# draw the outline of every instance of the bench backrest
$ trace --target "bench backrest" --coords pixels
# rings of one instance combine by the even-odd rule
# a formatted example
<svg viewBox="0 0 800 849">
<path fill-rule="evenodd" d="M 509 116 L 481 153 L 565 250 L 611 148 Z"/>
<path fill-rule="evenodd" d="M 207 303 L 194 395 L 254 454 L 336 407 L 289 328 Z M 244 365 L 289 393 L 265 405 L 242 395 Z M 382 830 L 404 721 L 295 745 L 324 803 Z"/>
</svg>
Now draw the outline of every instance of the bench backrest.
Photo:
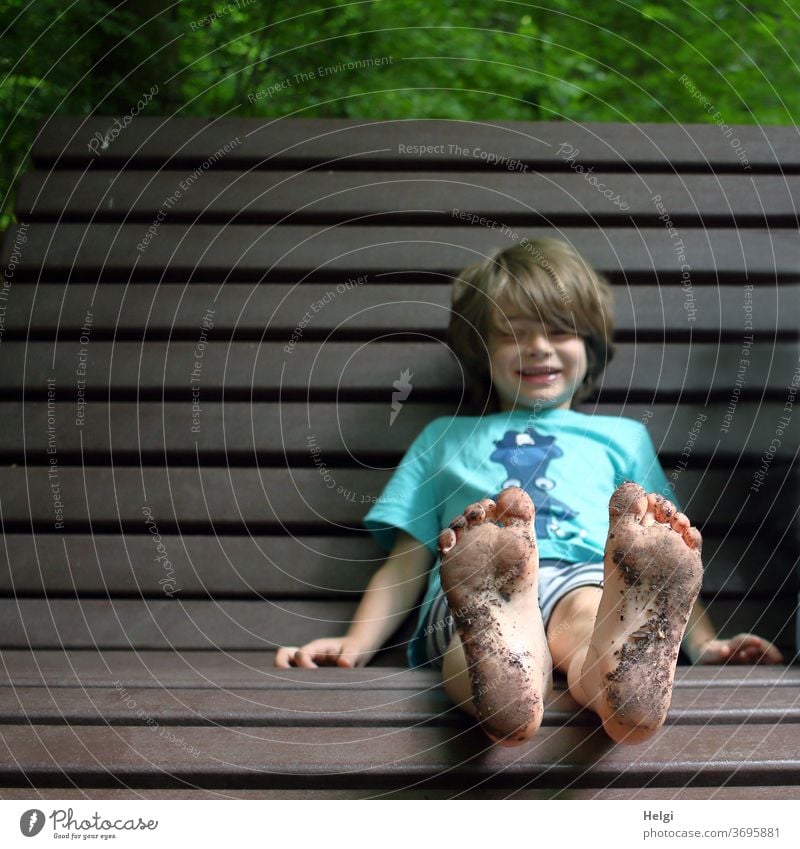
<svg viewBox="0 0 800 849">
<path fill-rule="evenodd" d="M 33 169 L 20 181 L 16 225 L 4 235 L 0 360 L 3 368 L 0 488 L 5 539 L 0 585 L 0 646 L 263 650 L 343 632 L 360 594 L 382 559 L 360 522 L 414 436 L 431 418 L 456 411 L 463 392 L 460 370 L 445 346 L 450 275 L 494 248 L 540 234 L 570 240 L 615 285 L 618 353 L 597 396 L 583 408 L 646 421 L 675 491 L 705 535 L 705 597 L 723 634 L 754 629 L 792 651 L 797 583 L 790 537 L 798 499 L 790 468 L 797 453 L 800 151 L 792 128 L 735 127 L 732 138 L 715 126 L 513 123 L 484 126 L 454 121 L 283 121 L 140 118 L 122 129 L 111 119 L 54 118 L 44 123 L 32 149 Z M 412 615 L 376 662 L 405 665 L 403 646 L 416 617 Z M 411 394 L 393 417 L 392 385 L 404 373 L 413 375 Z"/>
</svg>

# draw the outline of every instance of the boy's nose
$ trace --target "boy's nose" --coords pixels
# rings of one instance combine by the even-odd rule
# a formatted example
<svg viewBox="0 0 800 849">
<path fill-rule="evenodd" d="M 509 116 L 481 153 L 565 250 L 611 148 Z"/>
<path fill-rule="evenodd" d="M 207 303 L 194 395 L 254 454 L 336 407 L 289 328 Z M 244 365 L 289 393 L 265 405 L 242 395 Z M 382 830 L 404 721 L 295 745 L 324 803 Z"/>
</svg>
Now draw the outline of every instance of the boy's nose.
<svg viewBox="0 0 800 849">
<path fill-rule="evenodd" d="M 551 342 L 547 333 L 543 331 L 531 331 L 521 339 L 521 347 L 523 351 L 533 354 L 543 352 L 548 352 L 551 348 Z"/>
</svg>

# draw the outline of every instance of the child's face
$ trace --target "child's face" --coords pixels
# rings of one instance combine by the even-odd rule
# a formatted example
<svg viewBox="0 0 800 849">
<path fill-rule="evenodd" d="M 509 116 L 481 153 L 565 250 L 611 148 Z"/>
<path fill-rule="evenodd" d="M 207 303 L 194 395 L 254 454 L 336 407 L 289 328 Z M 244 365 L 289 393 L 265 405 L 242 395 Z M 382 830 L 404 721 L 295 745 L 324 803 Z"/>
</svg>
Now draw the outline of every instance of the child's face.
<svg viewBox="0 0 800 849">
<path fill-rule="evenodd" d="M 565 333 L 547 325 L 533 317 L 521 314 L 513 307 L 504 312 L 507 321 L 500 322 L 507 327 L 507 332 L 490 331 L 488 342 L 493 385 L 500 400 L 501 410 L 506 411 L 518 407 L 532 407 L 569 409 L 572 399 L 585 377 L 587 369 L 586 347 L 582 337 L 574 333 Z"/>
</svg>

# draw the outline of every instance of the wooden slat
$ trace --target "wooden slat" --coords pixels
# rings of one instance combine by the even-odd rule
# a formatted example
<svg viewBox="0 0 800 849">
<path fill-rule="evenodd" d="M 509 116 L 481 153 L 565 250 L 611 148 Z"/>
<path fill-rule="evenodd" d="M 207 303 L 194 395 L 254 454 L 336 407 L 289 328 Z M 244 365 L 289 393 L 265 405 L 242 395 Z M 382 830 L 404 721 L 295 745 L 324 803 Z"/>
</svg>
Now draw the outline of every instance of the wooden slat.
<svg viewBox="0 0 800 849">
<path fill-rule="evenodd" d="M 420 692 L 409 690 L 300 690 L 277 691 L 238 689 L 215 690 L 211 689 L 131 689 L 121 686 L 108 688 L 0 688 L 0 725 L 17 723 L 87 725 L 143 725 L 149 716 L 161 725 L 213 726 L 250 725 L 265 727 L 370 726 L 464 725 L 461 712 L 455 709 L 442 688 Z M 561 690 L 547 717 L 547 724 L 560 724 L 574 720 L 578 705 Z M 781 687 L 781 706 L 795 691 Z"/>
<path fill-rule="evenodd" d="M 164 536 L 162 540 L 175 574 L 181 576 L 182 597 L 212 596 L 216 597 L 319 598 L 340 600 L 362 594 L 373 572 L 384 562 L 385 554 L 367 537 L 301 537 L 286 534 L 273 536 Z M 163 573 L 156 570 L 154 543 L 150 535 L 97 534 L 92 536 L 6 534 L 0 554 L 0 592 L 21 595 L 37 594 L 46 590 L 49 594 L 98 594 L 164 597 Z"/>
<path fill-rule="evenodd" d="M 82 786 L 80 790 L 73 787 L 0 788 L 0 799 L 11 800 L 151 800 L 259 800 L 282 801 L 399 799 L 404 800 L 594 800 L 616 800 L 667 801 L 686 799 L 695 800 L 800 800 L 800 786 L 773 786 L 757 787 L 737 786 L 676 788 L 652 784 L 645 788 L 606 788 L 584 789 L 556 788 L 534 789 L 490 789 L 484 784 L 477 790 L 464 789 L 461 785 L 445 788 L 415 790 L 321 789 L 270 790 L 234 789 L 224 787 L 199 789 L 144 788 L 128 789 L 98 788 Z"/>
<path fill-rule="evenodd" d="M 284 645 L 301 645 L 313 639 L 344 634 L 355 610 L 357 602 L 313 601 L 224 601 L 132 600 L 0 599 L 0 621 L 4 622 L 0 647 L 9 649 L 34 648 L 176 649 L 269 650 Z M 772 600 L 768 607 L 762 602 L 717 600 L 714 605 L 714 625 L 726 638 L 742 632 L 754 632 L 774 642 L 783 651 L 793 653 L 796 597 L 781 596 Z M 399 650 L 410 638 L 416 623 L 416 609 L 412 609 L 397 633 L 385 643 L 388 650 Z"/>
<path fill-rule="evenodd" d="M 425 725 L 468 727 L 471 723 L 461 710 L 454 706 L 442 687 L 423 690 L 361 690 L 354 692 L 330 689 L 268 691 L 263 689 L 186 689 L 127 688 L 121 685 L 108 688 L 56 688 L 30 687 L 0 688 L 0 724 L 145 725 L 150 717 L 162 725 L 203 726 L 250 725 L 276 727 L 347 727 L 396 726 L 407 727 Z M 675 725 L 800 723 L 800 688 L 781 686 L 764 690 L 734 686 L 701 690 L 682 688 L 674 689 L 666 725 Z M 566 690 L 560 688 L 551 692 L 546 704 L 543 721 L 544 726 L 580 725 L 599 726 L 599 721 L 591 711 L 583 711 Z"/>
<path fill-rule="evenodd" d="M 306 689 L 385 690 L 429 690 L 441 683 L 441 675 L 431 669 L 409 669 L 405 661 L 384 667 L 376 666 L 375 659 L 367 667 L 351 669 L 324 667 L 316 669 L 280 669 L 274 666 L 275 652 L 270 650 L 237 651 L 195 650 L 184 652 L 172 650 L 104 650 L 91 649 L 53 650 L 5 649 L 0 654 L 0 685 L 16 687 L 109 687 L 118 683 L 125 687 L 212 688 L 241 688 L 297 691 Z M 799 681 L 789 676 L 789 670 L 783 669 L 783 675 L 776 675 L 777 667 L 762 667 L 769 674 L 767 679 L 758 678 L 760 684 L 784 680 L 793 685 Z"/>
<path fill-rule="evenodd" d="M 167 335 L 173 338 L 199 339 L 205 315 L 214 323 L 208 335 L 212 339 L 287 339 L 314 304 L 326 302 L 303 329 L 303 338 L 325 338 L 334 330 L 337 336 L 374 334 L 381 331 L 431 334 L 444 339 L 449 321 L 450 287 L 445 279 L 424 284 L 384 285 L 381 279 L 371 279 L 339 293 L 336 283 L 291 285 L 280 283 L 260 285 L 195 283 L 190 286 L 137 283 L 135 287 L 77 283 L 16 286 L 6 306 L 4 329 L 6 335 L 55 334 L 81 336 L 81 328 L 88 326 L 90 338 Z M 673 285 L 651 286 L 630 281 L 634 286 L 614 286 L 616 336 L 659 332 L 674 340 L 704 331 L 743 337 L 745 300 L 753 301 L 754 292 L 741 285 L 693 287 L 691 302 L 682 287 Z M 766 335 L 797 334 L 800 309 L 800 284 L 785 283 L 778 287 L 760 286 L 757 293 L 757 308 L 752 311 L 752 332 Z"/>
<path fill-rule="evenodd" d="M 318 469 L 191 468 L 123 467 L 58 467 L 32 466 L 25 468 L 0 467 L 0 492 L 3 520 L 10 531 L 33 522 L 47 530 L 80 532 L 90 522 L 101 533 L 107 525 L 148 534 L 147 521 L 152 521 L 161 533 L 171 532 L 178 523 L 184 532 L 194 532 L 201 526 L 210 530 L 270 528 L 285 533 L 287 524 L 299 532 L 312 526 L 315 533 L 340 533 L 361 531 L 363 516 L 379 496 L 391 472 L 329 467 L 330 482 L 323 482 Z M 728 529 L 734 520 L 740 528 L 759 525 L 769 504 L 764 504 L 766 490 L 751 494 L 752 474 L 740 474 L 731 480 L 727 469 L 698 470 L 684 470 L 674 485 L 678 499 L 699 527 L 715 522 Z M 65 528 L 54 526 L 63 520 Z"/>
<path fill-rule="evenodd" d="M 200 432 L 191 432 L 193 421 L 189 403 L 88 400 L 79 425 L 75 400 L 54 401 L 48 409 L 48 399 L 0 402 L 0 417 L 6 424 L 0 432 L 0 456 L 13 461 L 48 462 L 48 412 L 58 424 L 56 449 L 61 462 L 108 462 L 112 452 L 117 463 L 181 463 L 210 465 L 221 462 L 277 464 L 310 465 L 310 437 L 328 462 L 366 464 L 374 460 L 399 462 L 414 438 L 436 417 L 458 415 L 457 405 L 413 403 L 413 395 L 392 422 L 390 403 L 327 403 L 203 402 Z M 686 401 L 677 406 L 672 403 L 648 404 L 636 403 L 583 405 L 586 414 L 621 416 L 645 423 L 667 473 L 674 469 L 688 443 L 695 463 L 715 455 L 759 459 L 776 435 L 776 428 L 786 416 L 785 401 L 737 403 L 728 423 L 729 404 Z M 775 457 L 786 460 L 795 456 L 792 421 L 784 431 L 789 437 L 773 448 Z"/>
<path fill-rule="evenodd" d="M 654 221 L 666 210 L 674 221 L 732 219 L 796 221 L 800 202 L 800 178 L 792 176 L 749 175 L 745 172 L 735 175 L 630 174 L 594 172 L 597 187 L 579 173 L 556 174 L 445 171 L 429 172 L 323 172 L 214 170 L 193 181 L 191 168 L 171 171 L 76 171 L 32 172 L 22 178 L 15 211 L 19 220 L 60 219 L 66 213 L 70 220 L 85 219 L 95 221 L 154 220 L 168 199 L 176 198 L 167 205 L 170 223 L 216 218 L 232 222 L 285 220 L 288 216 L 294 224 L 311 217 L 332 220 L 354 220 L 363 216 L 398 220 L 398 216 L 430 219 L 446 225 L 454 210 L 492 217 L 506 223 L 542 223 L 565 217 L 603 217 L 628 223 L 631 217 Z"/>
<path fill-rule="evenodd" d="M 560 788 L 540 789 L 490 789 L 484 783 L 480 789 L 464 789 L 462 785 L 441 789 L 383 791 L 364 789 L 331 789 L 261 790 L 228 788 L 222 785 L 218 788 L 196 789 L 148 788 L 126 789 L 100 788 L 82 786 L 80 790 L 73 787 L 0 788 L 0 800 L 70 800 L 75 799 L 98 800 L 175 800 L 206 799 L 269 800 L 273 801 L 296 800 L 394 799 L 411 800 L 507 800 L 617 800 L 666 801 L 687 799 L 696 800 L 800 800 L 800 786 L 755 786 L 659 787 L 656 782 L 645 788 L 605 788 L 583 789 Z"/>
<path fill-rule="evenodd" d="M 486 125 L 474 121 L 430 120 L 363 121 L 356 119 L 215 119 L 140 115 L 120 133 L 113 116 L 74 117 L 56 116 L 43 120 L 31 151 L 36 166 L 73 166 L 91 161 L 104 168 L 134 159 L 140 165 L 200 164 L 228 146 L 217 162 L 227 168 L 254 164 L 278 168 L 288 162 L 315 162 L 359 166 L 405 161 L 410 168 L 452 166 L 466 168 L 465 159 L 476 168 L 508 170 L 509 164 L 492 166 L 480 151 L 519 160 L 539 168 L 566 168 L 564 150 L 559 156 L 559 146 L 566 141 L 579 151 L 579 162 L 644 170 L 709 169 L 740 171 L 743 165 L 730 140 L 738 137 L 753 169 L 790 170 L 800 167 L 800 147 L 795 126 L 734 125 L 728 138 L 713 124 L 630 123 L 496 122 Z M 432 146 L 430 153 L 400 152 L 400 145 Z M 89 149 L 96 132 L 101 140 Z M 470 156 L 464 157 L 463 148 L 469 148 Z"/>
<path fill-rule="evenodd" d="M 0 349 L 0 364 L 5 375 L 2 392 L 7 396 L 25 390 L 45 394 L 49 378 L 55 381 L 54 391 L 76 397 L 79 376 L 87 392 L 107 398 L 110 393 L 166 393 L 191 398 L 194 390 L 206 401 L 219 396 L 221 389 L 250 398 L 263 391 L 301 393 L 304 399 L 309 391 L 341 394 L 353 390 L 384 394 L 388 407 L 393 382 L 399 378 L 401 368 L 411 370 L 413 393 L 451 400 L 464 397 L 464 375 L 454 356 L 440 343 L 416 342 L 300 342 L 293 348 L 287 343 L 207 342 L 199 355 L 197 342 L 92 342 L 82 345 L 79 340 L 52 342 L 5 341 Z M 714 393 L 727 403 L 739 377 L 738 396 L 762 398 L 769 389 L 783 401 L 798 361 L 797 342 L 764 340 L 748 347 L 748 366 L 740 368 L 742 343 L 662 343 L 620 344 L 599 389 L 606 404 L 613 393 L 627 397 L 631 392 L 666 393 L 691 392 Z M 185 408 L 187 423 L 191 412 L 189 404 Z"/>
<path fill-rule="evenodd" d="M 90 785 L 163 786 L 189 780 L 193 786 L 217 786 L 224 776 L 227 786 L 285 788 L 318 786 L 335 774 L 337 786 L 377 788 L 452 782 L 454 767 L 463 783 L 491 778 L 493 786 L 509 786 L 525 779 L 533 784 L 606 787 L 639 786 L 654 780 L 672 786 L 732 783 L 800 784 L 800 763 L 796 750 L 796 727 L 763 725 L 694 727 L 677 725 L 663 728 L 656 737 L 638 746 L 635 756 L 628 747 L 614 745 L 601 731 L 577 727 L 545 728 L 523 751 L 490 745 L 481 731 L 438 728 L 306 728 L 299 737 L 295 728 L 216 728 L 172 727 L 175 742 L 166 742 L 160 728 L 134 727 L 106 727 L 0 726 L 0 776 L 6 784 L 27 779 L 40 783 L 73 779 Z"/>
<path fill-rule="evenodd" d="M 385 554 L 369 539 L 362 536 L 318 537 L 288 535 L 262 536 L 201 536 L 164 534 L 162 541 L 175 573 L 181 576 L 182 598 L 325 598 L 342 600 L 363 593 L 372 574 L 385 561 Z M 164 585 L 158 583 L 164 576 L 154 568 L 153 541 L 149 534 L 39 535 L 7 533 L 0 551 L 0 593 L 16 595 L 99 595 L 115 597 L 163 597 Z M 703 534 L 704 589 L 707 594 L 725 596 L 752 594 L 766 598 L 798 589 L 796 558 L 784 540 L 776 540 L 775 527 L 765 525 L 749 536 Z"/>
<path fill-rule="evenodd" d="M 51 650 L 6 649 L 0 655 L 0 686 L 23 687 L 110 687 L 117 683 L 130 688 L 238 688 L 280 690 L 328 689 L 363 690 L 407 690 L 426 691 L 441 685 L 441 672 L 426 668 L 410 670 L 405 666 L 376 668 L 372 662 L 368 667 L 350 669 L 323 667 L 316 669 L 278 669 L 273 665 L 274 653 L 270 651 L 238 651 L 222 652 L 214 650 L 181 651 Z M 766 689 L 800 686 L 800 666 L 767 665 L 680 666 L 676 668 L 675 689 L 686 688 L 702 691 L 729 687 Z M 563 689 L 565 679 L 556 672 L 556 684 Z"/>
<path fill-rule="evenodd" d="M 282 645 L 300 645 L 313 639 L 345 634 L 357 602 L 333 601 L 256 601 L 100 600 L 70 600 L 0 599 L 0 620 L 4 623 L 0 639 L 1 648 L 62 648 L 168 649 L 273 650 Z M 416 625 L 416 610 L 412 610 L 396 634 L 386 642 L 385 649 L 400 657 Z"/>
<path fill-rule="evenodd" d="M 396 276 L 453 274 L 502 246 L 518 244 L 522 237 L 557 236 L 579 247 L 582 256 L 602 273 L 673 283 L 681 280 L 681 266 L 689 265 L 694 278 L 700 275 L 715 280 L 727 276 L 773 282 L 778 275 L 796 279 L 800 258 L 800 243 L 795 230 L 787 228 L 738 230 L 727 228 L 685 228 L 680 231 L 681 250 L 675 251 L 677 242 L 665 227 L 630 228 L 526 228 L 524 233 L 499 228 L 452 226 L 367 227 L 358 225 L 325 227 L 284 225 L 271 228 L 258 225 L 162 224 L 149 242 L 144 242 L 149 224 L 53 224 L 35 221 L 26 228 L 27 240 L 16 256 L 15 279 L 32 279 L 98 276 L 104 279 L 195 280 L 221 279 L 259 281 L 286 274 L 307 273 L 316 276 L 391 274 Z M 15 230 L 5 233 L 1 259 L 4 267 L 14 255 Z"/>
</svg>

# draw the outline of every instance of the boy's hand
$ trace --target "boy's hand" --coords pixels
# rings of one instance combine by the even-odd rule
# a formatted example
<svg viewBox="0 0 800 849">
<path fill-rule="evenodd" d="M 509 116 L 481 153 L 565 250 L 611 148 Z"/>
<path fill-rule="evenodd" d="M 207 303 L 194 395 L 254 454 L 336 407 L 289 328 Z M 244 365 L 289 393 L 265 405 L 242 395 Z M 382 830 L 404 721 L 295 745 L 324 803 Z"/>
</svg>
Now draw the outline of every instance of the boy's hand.
<svg viewBox="0 0 800 849">
<path fill-rule="evenodd" d="M 706 643 L 699 651 L 694 663 L 711 665 L 728 663 L 737 664 L 777 664 L 783 662 L 783 656 L 779 649 L 770 642 L 754 634 L 743 633 L 728 639 L 713 639 Z"/>
<path fill-rule="evenodd" d="M 350 638 L 344 637 L 333 637 L 316 639 L 300 647 L 282 647 L 278 649 L 274 661 L 274 665 L 281 668 L 299 667 L 304 668 L 316 668 L 320 665 L 332 665 L 349 668 L 365 666 L 373 656 L 373 652 L 364 651 L 360 645 Z"/>
</svg>

